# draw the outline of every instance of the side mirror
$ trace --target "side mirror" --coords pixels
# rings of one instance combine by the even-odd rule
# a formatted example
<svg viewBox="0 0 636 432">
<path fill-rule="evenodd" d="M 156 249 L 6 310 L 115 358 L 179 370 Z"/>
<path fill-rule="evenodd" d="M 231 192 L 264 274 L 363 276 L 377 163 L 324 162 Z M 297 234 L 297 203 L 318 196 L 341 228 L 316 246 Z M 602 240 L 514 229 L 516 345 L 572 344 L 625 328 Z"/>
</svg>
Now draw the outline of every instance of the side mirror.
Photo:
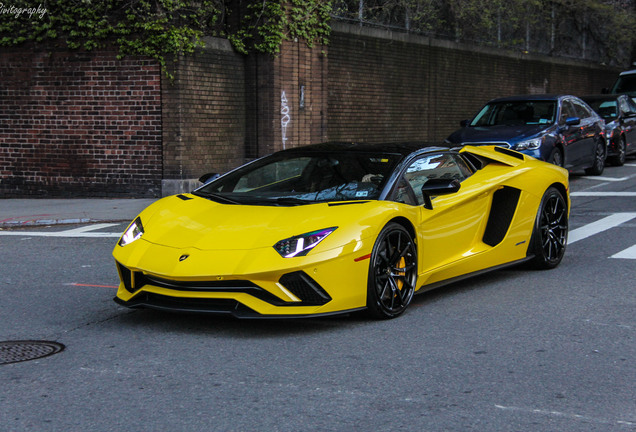
<svg viewBox="0 0 636 432">
<path fill-rule="evenodd" d="M 470 121 L 468 120 L 461 120 L 460 123 L 460 127 L 467 127 L 469 125 Z"/>
<path fill-rule="evenodd" d="M 578 125 L 581 123 L 581 119 L 578 117 L 569 117 L 571 118 L 567 118 L 565 123 L 567 126 L 571 126 Z"/>
<path fill-rule="evenodd" d="M 214 180 L 219 177 L 220 177 L 220 174 L 216 173 L 207 173 L 203 175 L 198 179 L 201 183 L 206 184 Z"/>
<path fill-rule="evenodd" d="M 422 187 L 421 189 L 424 201 L 424 207 L 428 209 L 433 209 L 430 197 L 433 196 L 446 195 L 455 193 L 460 190 L 461 184 L 457 179 L 429 179 Z"/>
</svg>

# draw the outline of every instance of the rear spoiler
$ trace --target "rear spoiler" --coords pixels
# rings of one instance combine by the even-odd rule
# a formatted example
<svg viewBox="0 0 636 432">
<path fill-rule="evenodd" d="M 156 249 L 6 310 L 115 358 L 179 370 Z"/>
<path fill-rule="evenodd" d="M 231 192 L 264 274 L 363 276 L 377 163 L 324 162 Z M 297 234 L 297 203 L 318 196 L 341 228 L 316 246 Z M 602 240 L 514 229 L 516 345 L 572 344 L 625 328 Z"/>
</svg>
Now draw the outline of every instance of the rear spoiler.
<svg viewBox="0 0 636 432">
<path fill-rule="evenodd" d="M 486 159 L 486 162 L 495 162 L 514 167 L 518 166 L 526 161 L 526 156 L 519 152 L 503 147 L 493 145 L 483 146 L 472 146 L 466 145 L 459 152 L 467 156 L 474 156 L 479 160 Z M 484 163 L 481 163 L 479 168 L 483 167 Z"/>
</svg>

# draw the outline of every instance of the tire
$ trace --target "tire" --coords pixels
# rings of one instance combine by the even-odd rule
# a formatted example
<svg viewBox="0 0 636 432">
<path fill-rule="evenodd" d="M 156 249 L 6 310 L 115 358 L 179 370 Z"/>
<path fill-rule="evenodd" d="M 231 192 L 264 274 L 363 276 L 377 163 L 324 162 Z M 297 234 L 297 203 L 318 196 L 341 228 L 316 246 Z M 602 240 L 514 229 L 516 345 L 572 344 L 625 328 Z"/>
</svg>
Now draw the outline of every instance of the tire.
<svg viewBox="0 0 636 432">
<path fill-rule="evenodd" d="M 563 154 L 559 148 L 555 148 L 550 155 L 547 161 L 548 162 L 561 167 L 564 167 L 564 161 Z"/>
<path fill-rule="evenodd" d="M 369 313 L 376 318 L 386 319 L 396 317 L 403 313 L 411 302 L 414 293 L 417 276 L 417 250 L 411 234 L 401 225 L 396 223 L 389 223 L 381 231 L 374 245 L 370 261 L 367 292 L 367 305 Z"/>
<path fill-rule="evenodd" d="M 568 229 L 568 214 L 567 203 L 560 191 L 553 187 L 549 187 L 545 193 L 541 201 L 535 222 L 531 242 L 531 254 L 534 256 L 530 262 L 533 267 L 539 269 L 550 269 L 556 267 L 561 261 L 564 255 L 567 243 Z"/>
<path fill-rule="evenodd" d="M 625 137 L 621 137 L 618 143 L 618 154 L 607 159 L 612 165 L 617 166 L 623 166 L 625 162 L 626 158 L 626 144 Z"/>
<path fill-rule="evenodd" d="M 593 165 L 585 170 L 586 175 L 600 175 L 603 173 L 605 164 L 606 156 L 606 149 L 604 144 L 602 141 L 598 141 L 596 144 L 594 160 Z"/>
</svg>

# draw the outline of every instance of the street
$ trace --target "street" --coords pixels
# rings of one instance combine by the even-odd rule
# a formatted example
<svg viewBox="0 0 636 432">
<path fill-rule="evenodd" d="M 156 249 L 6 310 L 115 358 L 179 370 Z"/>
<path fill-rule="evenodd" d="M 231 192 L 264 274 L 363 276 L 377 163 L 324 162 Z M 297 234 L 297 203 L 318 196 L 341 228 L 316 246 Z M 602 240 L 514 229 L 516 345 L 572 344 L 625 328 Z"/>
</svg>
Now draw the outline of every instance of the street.
<svg viewBox="0 0 636 432">
<path fill-rule="evenodd" d="M 124 309 L 113 302 L 118 278 L 111 252 L 125 224 L 92 224 L 0 230 L 0 340 L 48 340 L 66 345 L 62 352 L 36 360 L 0 365 L 0 431 L 179 431 L 183 430 L 242 431 L 636 431 L 636 161 L 632 157 L 623 167 L 608 167 L 600 178 L 571 174 L 570 242 L 561 266 L 549 271 L 531 271 L 517 267 L 472 278 L 416 297 L 406 314 L 394 320 L 376 321 L 360 315 L 294 320 L 247 320 Z"/>
</svg>

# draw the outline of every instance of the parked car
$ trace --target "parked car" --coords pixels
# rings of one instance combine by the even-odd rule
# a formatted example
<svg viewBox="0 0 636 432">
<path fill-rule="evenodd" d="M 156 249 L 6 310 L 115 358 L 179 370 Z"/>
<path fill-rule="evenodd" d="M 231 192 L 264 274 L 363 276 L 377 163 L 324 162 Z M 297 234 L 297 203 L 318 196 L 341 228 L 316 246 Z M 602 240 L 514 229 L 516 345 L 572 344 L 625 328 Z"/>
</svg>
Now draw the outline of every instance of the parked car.
<svg viewBox="0 0 636 432">
<path fill-rule="evenodd" d="M 604 132 L 604 120 L 579 98 L 571 95 L 525 95 L 494 99 L 483 106 L 472 120 L 465 120 L 460 123 L 462 127 L 447 138 L 446 142 L 453 145 L 497 145 L 507 147 L 573 171 L 584 169 L 587 174 L 599 175 L 603 172 L 607 153 Z"/>
<path fill-rule="evenodd" d="M 603 93 L 612 94 L 628 94 L 636 103 L 636 69 L 621 72 L 619 76 L 613 85 L 608 89 L 603 89 Z"/>
<path fill-rule="evenodd" d="M 567 170 L 500 147 L 466 147 L 458 149 L 414 143 L 357 144 L 349 142 L 320 144 L 285 150 L 256 160 L 227 173 L 191 192 L 163 198 L 149 206 L 128 226 L 113 252 L 121 282 L 115 300 L 120 304 L 133 308 L 230 314 L 239 317 L 292 317 L 341 313 L 365 309 L 378 318 L 394 318 L 406 310 L 414 295 L 474 274 L 524 262 L 536 268 L 550 269 L 559 265 L 566 248 L 570 202 Z"/>
<path fill-rule="evenodd" d="M 583 96 L 582 99 L 604 119 L 606 124 L 606 140 L 608 144 L 608 162 L 614 165 L 619 166 L 623 165 L 627 155 L 636 154 L 636 103 L 626 94 L 619 95 L 607 94 L 605 95 L 597 95 Z"/>
</svg>

